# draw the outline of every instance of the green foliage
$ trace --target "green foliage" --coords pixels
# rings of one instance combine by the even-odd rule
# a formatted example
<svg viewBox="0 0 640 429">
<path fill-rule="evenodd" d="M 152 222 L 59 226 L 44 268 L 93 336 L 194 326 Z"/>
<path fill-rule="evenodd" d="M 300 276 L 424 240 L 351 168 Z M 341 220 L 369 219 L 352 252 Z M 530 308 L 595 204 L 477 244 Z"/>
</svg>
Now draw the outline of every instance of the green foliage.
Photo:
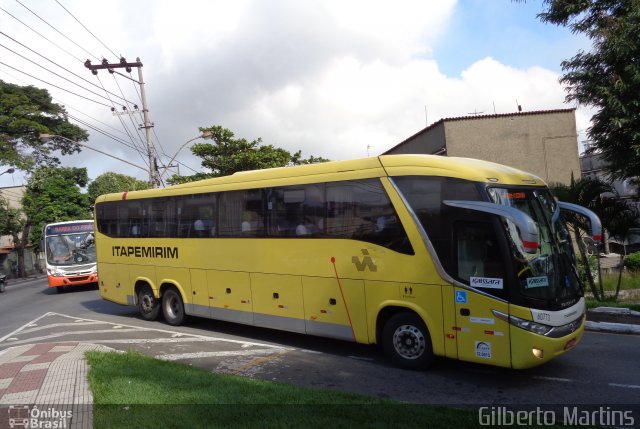
<svg viewBox="0 0 640 429">
<path fill-rule="evenodd" d="M 636 177 L 640 168 L 640 75 L 640 2 L 635 0 L 573 0 L 567 1 L 545 0 L 546 11 L 538 16 L 542 21 L 569 27 L 575 33 L 581 33 L 591 39 L 593 48 L 590 52 L 579 51 L 573 58 L 562 62 L 562 67 L 566 74 L 560 79 L 568 91 L 567 101 L 576 101 L 581 104 L 595 107 L 599 109 L 592 119 L 592 126 L 588 131 L 589 137 L 608 164 L 609 173 L 615 178 Z"/>
<path fill-rule="evenodd" d="M 38 165 L 46 165 L 59 164 L 59 160 L 55 154 L 58 150 L 63 156 L 82 150 L 73 141 L 85 141 L 88 137 L 87 131 L 69 123 L 63 106 L 53 103 L 48 91 L 30 86 L 18 86 L 0 81 L 0 165 L 14 166 L 26 170 Z M 66 137 L 71 141 L 55 137 L 44 143 L 40 138 L 41 133 Z"/>
<path fill-rule="evenodd" d="M 630 254 L 626 256 L 624 260 L 624 264 L 625 268 L 626 268 L 634 273 L 639 273 L 640 275 L 640 252 L 636 252 Z"/>
<path fill-rule="evenodd" d="M 597 273 L 598 267 L 598 260 L 596 256 L 587 257 L 587 264 L 585 264 L 584 260 L 580 258 L 577 262 L 578 275 L 583 284 L 589 284 L 589 279 L 587 273 L 587 269 L 589 269 L 593 277 Z"/>
<path fill-rule="evenodd" d="M 0 235 L 13 235 L 18 233 L 22 230 L 25 221 L 18 209 L 10 207 L 8 201 L 4 198 L 0 196 Z"/>
<path fill-rule="evenodd" d="M 139 180 L 133 177 L 117 173 L 107 172 L 97 177 L 94 181 L 90 183 L 87 189 L 91 206 L 98 196 L 110 193 L 115 193 L 149 189 L 150 185 L 147 181 Z"/>
<path fill-rule="evenodd" d="M 243 138 L 237 139 L 231 130 L 218 126 L 213 126 L 209 128 L 200 128 L 201 133 L 210 133 L 214 143 L 196 143 L 191 148 L 192 153 L 202 159 L 201 165 L 211 171 L 190 176 L 172 176 L 166 181 L 172 184 L 182 183 L 214 177 L 230 175 L 236 172 L 243 171 L 314 163 L 327 161 L 327 159 L 312 156 L 307 159 L 302 159 L 300 150 L 293 154 L 283 148 L 277 148 L 272 145 L 263 145 L 261 137 L 251 142 Z"/>
<path fill-rule="evenodd" d="M 28 180 L 27 188 L 22 200 L 23 210 L 33 228 L 30 235 L 31 243 L 37 247 L 39 243 L 43 226 L 48 223 L 62 221 L 85 219 L 92 219 L 88 195 L 81 192 L 81 188 L 86 186 L 89 180 L 86 168 L 77 168 L 39 167 Z"/>
</svg>

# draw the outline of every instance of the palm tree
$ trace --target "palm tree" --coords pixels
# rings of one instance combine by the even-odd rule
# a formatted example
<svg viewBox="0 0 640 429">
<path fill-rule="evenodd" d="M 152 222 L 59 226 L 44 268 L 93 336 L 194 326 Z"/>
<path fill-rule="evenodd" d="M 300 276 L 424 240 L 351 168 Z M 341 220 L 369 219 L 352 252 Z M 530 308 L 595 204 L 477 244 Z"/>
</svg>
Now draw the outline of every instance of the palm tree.
<svg viewBox="0 0 640 429">
<path fill-rule="evenodd" d="M 575 180 L 572 174 L 570 185 L 560 184 L 550 185 L 555 195 L 559 200 L 580 205 L 591 209 L 600 217 L 603 222 L 603 227 L 608 229 L 603 219 L 603 213 L 598 212 L 603 200 L 603 194 L 608 194 L 615 195 L 615 189 L 609 184 L 600 179 L 582 178 Z M 588 224 L 585 219 L 576 214 L 568 213 L 562 213 L 569 226 L 578 245 L 581 260 L 586 268 L 586 275 L 591 291 L 596 299 L 600 301 L 604 299 L 604 293 L 601 278 L 599 282 L 600 288 L 597 290 L 588 262 L 587 249 L 583 240 L 584 234 L 589 237 Z M 600 262 L 598 257 L 598 274 L 600 278 Z"/>
<path fill-rule="evenodd" d="M 626 245 L 632 228 L 640 227 L 640 212 L 635 206 L 625 203 L 619 201 L 619 207 L 616 211 L 608 228 L 612 235 L 616 237 L 621 241 L 623 250 L 622 254 L 620 256 L 618 279 L 614 300 L 617 300 L 621 286 L 622 274 L 624 267 L 624 260 L 626 256 Z"/>
</svg>

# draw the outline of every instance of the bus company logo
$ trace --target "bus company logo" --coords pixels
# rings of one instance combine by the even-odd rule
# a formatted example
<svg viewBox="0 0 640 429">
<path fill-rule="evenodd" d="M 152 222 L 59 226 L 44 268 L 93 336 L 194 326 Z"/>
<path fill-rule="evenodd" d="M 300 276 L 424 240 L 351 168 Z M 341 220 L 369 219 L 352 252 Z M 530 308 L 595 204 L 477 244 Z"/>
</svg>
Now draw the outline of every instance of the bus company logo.
<svg viewBox="0 0 640 429">
<path fill-rule="evenodd" d="M 533 277 L 527 278 L 527 288 L 548 287 L 549 285 L 548 278 L 545 276 L 542 276 L 538 277 Z"/>
<path fill-rule="evenodd" d="M 147 258 L 176 259 L 178 259 L 178 247 L 148 246 L 112 246 L 112 256 L 126 257 Z"/>
<path fill-rule="evenodd" d="M 362 260 L 357 256 L 352 256 L 352 261 L 356 267 L 357 271 L 365 271 L 367 267 L 371 272 L 377 272 L 377 268 L 367 249 L 361 249 L 363 256 Z"/>
<path fill-rule="evenodd" d="M 503 289 L 503 279 L 497 278 L 472 277 L 470 278 L 470 286 L 475 287 L 487 288 L 494 289 Z"/>
<path fill-rule="evenodd" d="M 492 348 L 491 343 L 480 341 L 476 341 L 475 343 L 475 347 L 476 357 L 484 359 L 491 359 L 492 357 Z"/>
</svg>

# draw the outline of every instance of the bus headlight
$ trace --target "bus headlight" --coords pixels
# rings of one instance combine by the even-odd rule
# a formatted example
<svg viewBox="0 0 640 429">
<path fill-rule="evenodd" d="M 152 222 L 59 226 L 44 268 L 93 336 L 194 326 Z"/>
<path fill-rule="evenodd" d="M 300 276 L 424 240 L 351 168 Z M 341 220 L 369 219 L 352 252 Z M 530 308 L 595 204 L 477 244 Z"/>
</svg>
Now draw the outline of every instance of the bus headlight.
<svg viewBox="0 0 640 429">
<path fill-rule="evenodd" d="M 58 277 L 63 275 L 63 272 L 59 270 L 60 269 L 53 267 L 55 268 L 49 268 L 47 269 L 48 273 L 48 275 L 55 277 Z"/>
<path fill-rule="evenodd" d="M 515 316 L 506 314 L 496 310 L 492 310 L 492 311 L 496 317 L 513 325 L 522 329 L 541 335 L 546 336 L 551 330 L 552 332 L 553 327 L 546 325 L 523 319 L 519 318 Z"/>
<path fill-rule="evenodd" d="M 510 323 L 516 326 L 543 336 L 547 334 L 547 333 L 551 331 L 552 327 L 538 323 L 518 318 L 514 316 L 510 316 Z"/>
</svg>

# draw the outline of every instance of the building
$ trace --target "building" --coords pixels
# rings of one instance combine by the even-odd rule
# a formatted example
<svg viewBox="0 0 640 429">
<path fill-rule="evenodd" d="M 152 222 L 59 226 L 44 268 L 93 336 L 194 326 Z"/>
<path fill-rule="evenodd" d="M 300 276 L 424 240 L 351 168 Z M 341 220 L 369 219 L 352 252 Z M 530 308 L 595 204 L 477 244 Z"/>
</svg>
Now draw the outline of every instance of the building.
<svg viewBox="0 0 640 429">
<path fill-rule="evenodd" d="M 564 109 L 475 116 L 468 116 L 442 119 L 428 126 L 384 153 L 385 154 L 431 154 L 482 159 L 514 167 L 539 176 L 549 184 L 558 183 L 569 184 L 572 174 L 577 178 L 581 176 L 575 116 L 575 109 Z"/>
<path fill-rule="evenodd" d="M 8 235 L 0 236 L 0 271 L 10 277 L 16 277 L 17 273 L 17 254 L 14 249 L 13 237 Z M 0 188 L 0 197 L 4 198 L 8 203 L 10 208 L 22 209 L 21 201 L 26 188 L 23 186 L 13 186 L 11 187 L 4 187 Z M 41 265 L 38 260 L 38 256 L 33 251 L 32 247 L 28 245 L 24 250 L 24 255 L 25 273 L 30 274 L 38 272 Z"/>
</svg>

